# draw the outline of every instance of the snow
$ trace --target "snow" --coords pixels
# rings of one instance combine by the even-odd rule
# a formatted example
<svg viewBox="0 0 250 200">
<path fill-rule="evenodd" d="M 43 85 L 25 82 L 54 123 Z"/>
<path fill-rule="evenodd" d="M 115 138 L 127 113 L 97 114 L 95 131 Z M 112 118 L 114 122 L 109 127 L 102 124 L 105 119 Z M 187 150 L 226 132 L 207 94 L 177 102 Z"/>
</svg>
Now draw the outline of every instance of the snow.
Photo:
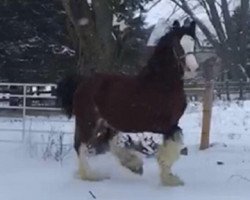
<svg viewBox="0 0 250 200">
<path fill-rule="evenodd" d="M 188 15 L 184 13 L 179 7 L 176 10 L 176 4 L 171 1 L 168 1 L 162 0 L 147 13 L 145 22 L 150 26 L 155 24 L 157 23 L 159 19 L 163 18 L 167 20 L 184 19 Z M 207 15 L 203 8 L 201 6 L 197 6 L 199 5 L 199 1 L 195 0 L 191 1 L 188 1 L 189 6 L 194 9 L 194 12 L 202 21 L 209 22 Z M 229 5 L 229 9 L 231 13 L 232 14 L 235 8 L 240 5 L 240 0 L 235 0 L 233 1 L 228 1 Z M 220 7 L 219 6 L 216 8 L 220 10 Z M 174 13 L 172 12 L 175 11 Z"/>
<path fill-rule="evenodd" d="M 77 168 L 76 156 L 73 150 L 66 154 L 62 160 L 58 162 L 48 157 L 46 159 L 40 154 L 31 154 L 32 149 L 28 143 L 18 143 L 0 142 L 0 199 L 7 200 L 18 200 L 22 199 L 29 200 L 66 200 L 70 199 L 79 200 L 89 200 L 94 199 L 91 193 L 98 199 L 105 200 L 149 200 L 153 199 L 162 200 L 170 199 L 175 200 L 189 199 L 196 200 L 248 200 L 250 195 L 250 130 L 250 101 L 240 102 L 225 102 L 219 101 L 214 103 L 211 132 L 211 142 L 212 146 L 207 150 L 203 151 L 199 151 L 199 147 L 201 127 L 202 107 L 200 103 L 190 103 L 180 123 L 184 133 L 185 144 L 188 148 L 188 155 L 183 157 L 174 165 L 173 169 L 174 173 L 178 174 L 185 182 L 185 186 L 175 187 L 165 187 L 160 185 L 159 180 L 159 170 L 155 158 L 144 158 L 144 172 L 143 176 L 135 175 L 120 166 L 114 158 L 109 153 L 90 158 L 90 164 L 96 170 L 109 175 L 110 179 L 98 182 L 92 182 L 79 180 L 74 174 Z M 47 118 L 43 117 L 36 117 L 27 119 L 27 124 L 31 120 L 32 124 L 28 130 L 28 137 L 39 133 L 32 133 L 32 130 L 43 130 L 49 134 L 52 130 L 60 132 L 72 132 L 74 127 L 73 120 L 68 121 L 61 116 Z M 0 117 L 0 127 L 11 128 L 20 128 L 20 120 L 14 118 Z M 0 131 L 0 139 L 8 134 L 13 136 L 8 139 L 14 140 L 22 132 Z M 72 134 L 67 134 L 69 138 L 65 140 L 67 144 L 72 138 Z M 33 145 L 38 141 L 32 140 Z"/>
<path fill-rule="evenodd" d="M 83 18 L 79 19 L 78 23 L 80 26 L 84 26 L 89 24 L 89 22 L 88 18 Z"/>
<path fill-rule="evenodd" d="M 162 18 L 156 23 L 156 24 L 150 36 L 148 41 L 147 46 L 156 46 L 156 45 L 158 41 L 165 33 L 169 31 L 169 27 L 170 28 L 172 24 L 169 24 L 169 22 Z"/>
</svg>

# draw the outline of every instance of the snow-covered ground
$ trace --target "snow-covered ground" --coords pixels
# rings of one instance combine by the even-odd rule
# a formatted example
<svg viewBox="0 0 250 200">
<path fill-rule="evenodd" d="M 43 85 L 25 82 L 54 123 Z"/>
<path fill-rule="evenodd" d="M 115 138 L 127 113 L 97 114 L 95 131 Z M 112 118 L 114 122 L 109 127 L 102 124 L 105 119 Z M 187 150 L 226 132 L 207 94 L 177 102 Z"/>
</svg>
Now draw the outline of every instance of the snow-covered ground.
<svg viewBox="0 0 250 200">
<path fill-rule="evenodd" d="M 185 144 L 189 150 L 188 156 L 182 156 L 173 168 L 174 173 L 178 174 L 185 182 L 184 186 L 177 187 L 173 188 L 161 186 L 159 182 L 159 171 L 155 158 L 145 158 L 144 173 L 142 176 L 135 175 L 120 166 L 110 154 L 103 155 L 91 158 L 91 165 L 97 170 L 110 175 L 110 179 L 98 182 L 90 182 L 77 179 L 74 175 L 77 166 L 76 157 L 73 151 L 65 155 L 60 163 L 49 157 L 47 159 L 40 153 L 34 153 L 34 143 L 47 141 L 45 133 L 31 132 L 34 130 L 42 130 L 47 131 L 48 136 L 54 133 L 72 132 L 74 128 L 73 120 L 69 122 L 63 121 L 63 117 L 52 117 L 48 119 L 41 117 L 31 118 L 27 119 L 26 130 L 26 142 L 23 144 L 18 143 L 0 142 L 0 200 L 7 200 L 89 200 L 93 199 L 106 200 L 153 200 L 151 199 L 164 200 L 168 199 L 175 200 L 189 199 L 192 200 L 249 200 L 250 194 L 250 101 L 237 103 L 215 102 L 213 112 L 211 136 L 211 141 L 212 147 L 207 150 L 203 151 L 198 150 L 200 140 L 202 108 L 199 103 L 190 103 L 188 108 L 185 114 L 181 120 L 181 125 L 183 129 L 185 138 Z M 5 117 L 0 119 L 0 127 L 5 129 L 12 128 L 21 128 L 22 122 L 18 119 Z M 0 131 L 0 139 L 17 140 L 21 138 L 21 132 Z M 72 134 L 64 134 L 66 143 L 72 142 Z"/>
</svg>

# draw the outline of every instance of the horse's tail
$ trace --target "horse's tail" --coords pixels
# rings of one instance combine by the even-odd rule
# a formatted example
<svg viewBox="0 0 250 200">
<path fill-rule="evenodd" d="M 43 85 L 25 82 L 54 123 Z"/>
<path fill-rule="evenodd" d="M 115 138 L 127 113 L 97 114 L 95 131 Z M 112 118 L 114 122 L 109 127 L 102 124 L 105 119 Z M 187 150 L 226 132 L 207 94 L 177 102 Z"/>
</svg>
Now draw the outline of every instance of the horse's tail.
<svg viewBox="0 0 250 200">
<path fill-rule="evenodd" d="M 71 75 L 64 78 L 60 81 L 59 81 L 57 85 L 57 89 L 56 94 L 58 103 L 62 108 L 66 115 L 70 118 L 72 117 L 73 113 L 73 97 L 78 85 L 80 81 L 80 76 L 76 75 Z"/>
</svg>

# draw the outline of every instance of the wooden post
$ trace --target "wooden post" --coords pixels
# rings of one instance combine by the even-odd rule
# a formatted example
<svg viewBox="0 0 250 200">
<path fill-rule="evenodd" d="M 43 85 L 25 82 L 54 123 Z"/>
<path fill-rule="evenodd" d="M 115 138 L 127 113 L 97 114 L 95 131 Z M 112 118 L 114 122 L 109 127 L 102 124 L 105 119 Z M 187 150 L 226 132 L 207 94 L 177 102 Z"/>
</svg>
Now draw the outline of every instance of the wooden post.
<svg viewBox="0 0 250 200">
<path fill-rule="evenodd" d="M 205 88 L 203 100 L 203 111 L 202 126 L 201 141 L 200 145 L 200 149 L 203 150 L 208 148 L 210 143 L 209 144 L 210 134 L 210 128 L 212 112 L 213 94 L 214 87 L 213 78 L 213 68 L 215 64 L 216 60 L 217 59 L 211 58 L 204 62 L 204 70 L 205 84 Z"/>
<path fill-rule="evenodd" d="M 230 95 L 229 86 L 229 82 L 227 79 L 225 83 L 226 85 L 226 93 L 227 101 L 230 101 Z"/>
<path fill-rule="evenodd" d="M 213 91 L 214 85 L 213 81 L 207 81 L 205 85 L 204 97 L 203 104 L 203 111 L 202 126 L 201 141 L 200 145 L 200 149 L 203 150 L 208 148 L 210 143 L 209 138 L 210 140 L 210 128 L 212 112 L 213 95 Z"/>
<path fill-rule="evenodd" d="M 244 100 L 243 93 L 243 81 L 244 80 L 240 79 L 239 86 L 239 100 Z"/>
</svg>

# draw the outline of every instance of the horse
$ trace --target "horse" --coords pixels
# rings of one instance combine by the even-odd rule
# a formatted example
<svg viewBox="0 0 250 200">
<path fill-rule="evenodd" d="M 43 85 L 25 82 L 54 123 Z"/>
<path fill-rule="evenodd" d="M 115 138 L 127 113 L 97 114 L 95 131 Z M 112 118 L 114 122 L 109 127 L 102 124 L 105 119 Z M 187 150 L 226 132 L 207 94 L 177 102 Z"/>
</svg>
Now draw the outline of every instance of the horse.
<svg viewBox="0 0 250 200">
<path fill-rule="evenodd" d="M 74 147 L 79 159 L 79 168 L 78 173 L 81 179 L 94 181 L 101 180 L 108 177 L 102 176 L 91 169 L 88 162 L 88 147 L 95 147 L 101 151 L 108 148 L 113 155 L 117 157 L 121 165 L 136 173 L 143 174 L 143 161 L 138 156 L 135 151 L 118 145 L 120 132 L 125 133 L 151 132 L 157 134 L 162 134 L 164 139 L 163 143 L 159 148 L 157 154 L 157 160 L 160 167 L 160 178 L 163 185 L 170 186 L 184 185 L 183 181 L 171 171 L 172 165 L 178 160 L 183 142 L 182 139 L 182 129 L 178 126 L 179 120 L 185 111 L 187 103 L 184 88 L 184 79 L 186 74 L 189 78 L 195 76 L 197 67 L 197 63 L 193 54 L 194 47 L 196 23 L 193 21 L 182 26 L 176 19 L 169 31 L 160 38 L 151 57 L 147 63 L 137 75 L 130 76 L 123 74 L 94 73 L 90 76 L 72 76 L 64 79 L 58 83 L 57 94 L 63 108 L 69 117 L 75 114 L 75 124 Z M 193 42 L 190 49 L 190 43 L 186 43 L 189 48 L 187 53 L 184 48 L 185 44 L 181 41 L 185 37 L 193 40 Z"/>
</svg>

